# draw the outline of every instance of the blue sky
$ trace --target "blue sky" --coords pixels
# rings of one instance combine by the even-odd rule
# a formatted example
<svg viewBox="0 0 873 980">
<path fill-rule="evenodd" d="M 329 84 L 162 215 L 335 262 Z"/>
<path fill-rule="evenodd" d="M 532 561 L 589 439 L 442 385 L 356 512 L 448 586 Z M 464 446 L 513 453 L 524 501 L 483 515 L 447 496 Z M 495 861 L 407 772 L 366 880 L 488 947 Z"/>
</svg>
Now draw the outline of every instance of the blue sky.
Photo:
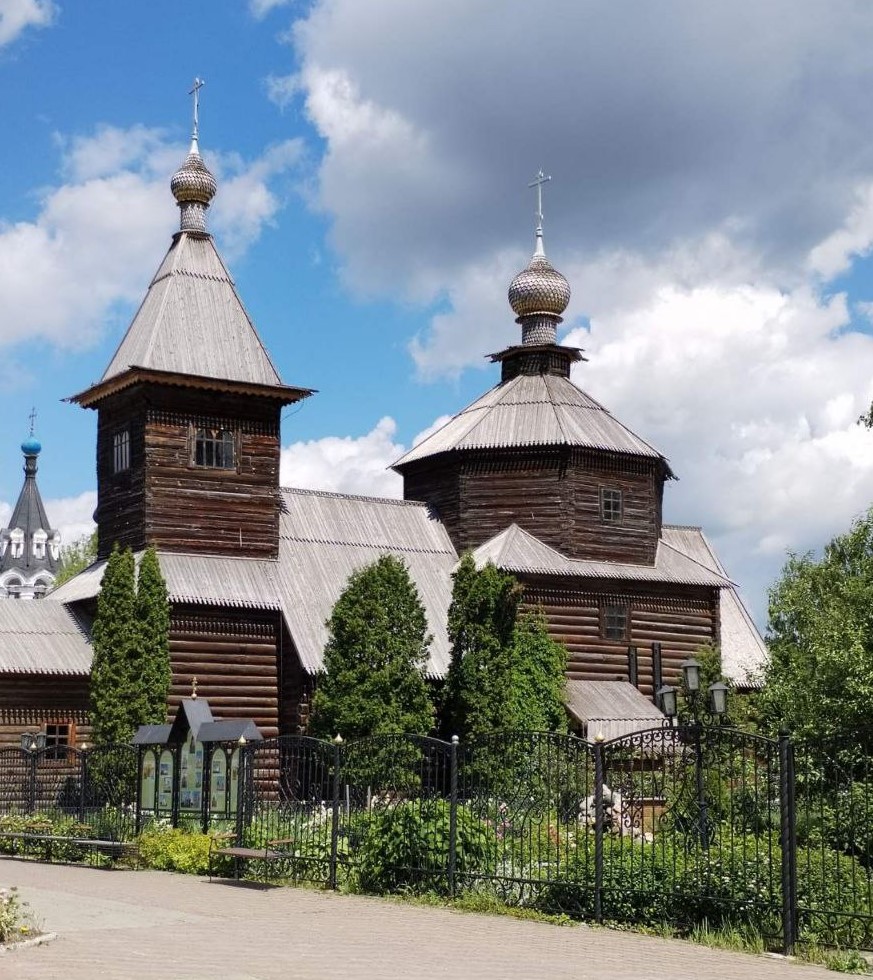
<svg viewBox="0 0 873 980">
<path fill-rule="evenodd" d="M 511 0 L 329 0 L 121 4 L 100 0 L 0 0 L 0 102 L 6 132 L 0 152 L 0 524 L 18 493 L 21 477 L 19 446 L 33 405 L 44 447 L 39 480 L 52 519 L 70 538 L 85 530 L 94 502 L 94 415 L 62 402 L 101 375 L 179 221 L 167 184 L 190 136 L 190 80 L 202 76 L 201 147 L 220 184 L 209 222 L 245 302 L 285 381 L 320 390 L 283 422 L 283 483 L 396 495 L 400 484 L 385 468 L 422 431 L 467 404 L 496 379 L 483 357 L 518 337 L 504 290 L 531 250 L 533 200 L 525 184 L 541 165 L 554 176 L 545 199 L 547 253 L 574 288 L 563 336 L 588 352 L 573 379 L 669 457 L 681 481 L 667 488 L 666 519 L 703 525 L 759 619 L 787 549 L 817 548 L 871 503 L 873 437 L 854 423 L 872 399 L 873 140 L 871 136 L 873 8 L 859 0 L 813 3 L 667 0 L 657 5 L 554 0 L 547 7 Z"/>
</svg>

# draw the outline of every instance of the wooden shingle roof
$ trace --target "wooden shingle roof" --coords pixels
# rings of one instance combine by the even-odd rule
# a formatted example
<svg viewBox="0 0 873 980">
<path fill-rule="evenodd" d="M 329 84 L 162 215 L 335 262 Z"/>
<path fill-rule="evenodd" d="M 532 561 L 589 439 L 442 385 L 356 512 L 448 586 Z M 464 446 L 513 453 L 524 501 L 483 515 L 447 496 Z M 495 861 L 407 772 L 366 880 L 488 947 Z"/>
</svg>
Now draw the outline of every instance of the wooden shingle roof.
<svg viewBox="0 0 873 980">
<path fill-rule="evenodd" d="M 670 476 L 666 459 L 653 447 L 617 420 L 609 411 L 579 388 L 568 378 L 548 374 L 526 375 L 521 374 L 494 387 L 413 448 L 392 465 L 399 470 L 411 463 L 443 453 L 477 449 L 558 446 L 600 450 L 662 460 Z"/>
</svg>

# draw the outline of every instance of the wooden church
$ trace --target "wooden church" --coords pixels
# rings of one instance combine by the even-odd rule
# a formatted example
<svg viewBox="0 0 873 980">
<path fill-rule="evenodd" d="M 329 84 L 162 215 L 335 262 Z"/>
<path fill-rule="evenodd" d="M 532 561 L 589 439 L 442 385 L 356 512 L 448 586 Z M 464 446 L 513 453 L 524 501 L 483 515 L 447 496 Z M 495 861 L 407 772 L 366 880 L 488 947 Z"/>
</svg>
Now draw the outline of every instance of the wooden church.
<svg viewBox="0 0 873 980">
<path fill-rule="evenodd" d="M 574 384 L 569 375 L 583 353 L 557 343 L 557 328 L 570 297 L 568 282 L 546 259 L 540 220 L 532 260 L 510 285 L 509 298 L 521 330 L 521 341 L 492 356 L 501 370 L 501 382 L 393 464 L 404 480 L 404 500 L 381 499 L 279 487 L 280 409 L 313 394 L 309 388 L 284 384 L 247 313 L 207 229 L 206 216 L 217 183 L 200 156 L 196 131 L 190 152 L 170 183 L 182 222 L 103 378 L 69 400 L 97 412 L 98 562 L 14 618 L 0 602 L 0 742 L 17 744 L 22 732 L 52 728 L 57 740 L 87 740 L 88 631 L 106 559 L 115 542 L 138 552 L 155 545 L 171 598 L 172 715 L 196 677 L 217 718 L 252 719 L 265 736 L 303 731 L 327 636 L 325 622 L 350 573 L 388 551 L 404 558 L 421 595 L 433 637 L 428 673 L 441 678 L 448 667 L 447 614 L 453 569 L 465 549 L 515 574 L 524 582 L 526 601 L 545 609 L 552 635 L 566 646 L 571 709 L 581 724 L 619 718 L 633 722 L 658 716 L 651 700 L 658 678 L 675 683 L 681 661 L 707 642 L 719 645 L 726 672 L 739 682 L 764 656 L 762 640 L 700 529 L 662 524 L 663 492 L 673 475 L 668 460 Z"/>
</svg>

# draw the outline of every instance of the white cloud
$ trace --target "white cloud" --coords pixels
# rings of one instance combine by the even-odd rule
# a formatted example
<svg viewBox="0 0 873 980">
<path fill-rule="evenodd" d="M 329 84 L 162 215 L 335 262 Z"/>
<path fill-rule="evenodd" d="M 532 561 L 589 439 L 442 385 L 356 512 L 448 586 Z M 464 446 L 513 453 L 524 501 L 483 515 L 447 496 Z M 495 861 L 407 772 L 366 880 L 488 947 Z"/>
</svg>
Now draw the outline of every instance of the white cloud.
<svg viewBox="0 0 873 980">
<path fill-rule="evenodd" d="M 784 269 L 837 227 L 857 190 L 873 172 L 873 146 L 867 138 L 873 8 L 848 0 L 799 7 L 791 1 L 717 0 L 702 6 L 673 2 L 648 7 L 591 0 L 553 0 L 545 11 L 522 0 L 422 0 L 414 5 L 401 0 L 316 0 L 290 31 L 298 62 L 296 78 L 310 119 L 324 142 L 318 201 L 333 220 L 333 239 L 351 287 L 433 300 L 456 281 L 460 272 L 525 241 L 533 208 L 523 186 L 541 162 L 556 176 L 545 205 L 555 254 L 565 254 L 570 241 L 589 261 L 598 250 L 634 249 L 651 256 L 676 241 L 701 237 L 730 222 L 736 240 Z"/>
<path fill-rule="evenodd" d="M 868 255 L 873 245 L 873 182 L 857 187 L 854 204 L 841 226 L 835 230 L 811 250 L 809 258 L 809 266 L 812 271 L 821 275 L 825 280 L 829 280 L 847 271 L 855 258 Z"/>
<path fill-rule="evenodd" d="M 264 18 L 275 9 L 290 4 L 294 0 L 249 0 L 249 10 L 253 17 L 259 20 Z"/>
<path fill-rule="evenodd" d="M 28 27 L 46 27 L 52 24 L 57 13 L 57 6 L 50 0 L 0 0 L 0 47 L 10 44 Z"/>
<path fill-rule="evenodd" d="M 264 82 L 268 99 L 282 109 L 287 107 L 301 91 L 299 78 L 297 74 L 277 75 L 270 74 Z"/>
<path fill-rule="evenodd" d="M 402 481 L 398 475 L 386 468 L 404 453 L 404 446 L 395 442 L 396 422 L 387 416 L 380 419 L 371 431 L 357 438 L 331 436 L 316 440 L 294 442 L 281 450 L 280 481 L 283 486 L 316 489 L 338 492 L 398 498 L 402 496 Z"/>
<path fill-rule="evenodd" d="M 97 491 L 87 491 L 73 497 L 50 499 L 45 501 L 46 512 L 53 525 L 61 532 L 63 544 L 69 545 L 92 533 L 96 526 L 92 518 L 97 504 Z"/>
<path fill-rule="evenodd" d="M 184 159 L 185 147 L 168 142 L 162 132 L 137 125 L 126 130 L 103 126 L 92 135 L 58 140 L 63 154 L 62 169 L 66 182 L 44 192 L 35 220 L 0 224 L 0 294 L 4 299 L 4 316 L 0 322 L 0 345 L 40 337 L 63 347 L 84 347 L 93 341 L 118 303 L 136 301 L 145 290 L 144 271 L 153 268 L 178 220 L 168 186 L 169 176 Z M 219 176 L 219 192 L 209 215 L 220 245 L 230 255 L 237 255 L 248 247 L 283 205 L 271 187 L 274 178 L 293 167 L 299 157 L 300 143 L 290 140 L 266 150 L 259 158 L 247 162 L 234 155 L 207 155 L 207 161 Z"/>
</svg>

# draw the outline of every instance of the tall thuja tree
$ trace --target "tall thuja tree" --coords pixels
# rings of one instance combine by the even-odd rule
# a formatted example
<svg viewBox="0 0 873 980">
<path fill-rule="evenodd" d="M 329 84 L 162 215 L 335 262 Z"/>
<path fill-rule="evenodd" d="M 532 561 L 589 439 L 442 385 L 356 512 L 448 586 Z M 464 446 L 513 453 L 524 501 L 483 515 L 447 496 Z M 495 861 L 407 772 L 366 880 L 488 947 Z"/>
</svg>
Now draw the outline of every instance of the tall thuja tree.
<svg viewBox="0 0 873 980">
<path fill-rule="evenodd" d="M 453 594 L 448 616 L 448 631 L 452 652 L 446 684 L 443 727 L 445 735 L 456 734 L 465 739 L 475 738 L 497 730 L 517 727 L 512 692 L 513 634 L 522 592 L 515 579 L 490 564 L 478 571 L 470 553 L 464 555 L 453 577 Z"/>
<path fill-rule="evenodd" d="M 144 724 L 162 724 L 166 721 L 168 696 L 171 679 L 169 646 L 170 610 L 166 584 L 162 574 L 155 548 L 149 548 L 144 553 L 139 567 L 136 602 L 136 614 L 138 635 L 137 668 L 142 693 L 135 703 L 140 710 L 139 716 L 131 719 L 135 725 Z"/>
<path fill-rule="evenodd" d="M 476 740 L 498 731 L 566 731 L 564 703 L 564 676 L 566 653 L 548 634 L 545 618 L 540 612 L 520 611 L 522 590 L 516 579 L 490 563 L 478 570 L 471 555 L 465 554 L 454 575 L 453 595 L 448 618 L 448 629 L 452 652 L 446 687 L 442 729 L 445 736 L 456 734 L 467 740 Z"/>
<path fill-rule="evenodd" d="M 324 656 L 324 675 L 320 678 L 313 702 L 313 733 L 327 738 L 340 734 L 347 740 L 373 735 L 417 733 L 425 734 L 432 729 L 433 709 L 424 676 L 430 640 L 424 609 L 404 562 L 392 555 L 383 555 L 377 561 L 353 574 L 334 607 L 328 623 L 329 637 Z"/>
<path fill-rule="evenodd" d="M 107 563 L 97 601 L 97 610 L 92 629 L 93 657 L 90 678 L 90 711 L 93 739 L 96 744 L 128 741 L 134 732 L 133 718 L 139 709 L 141 689 L 134 665 L 138 658 L 139 636 L 136 619 L 135 563 L 130 548 L 121 551 L 115 546 Z"/>
</svg>

